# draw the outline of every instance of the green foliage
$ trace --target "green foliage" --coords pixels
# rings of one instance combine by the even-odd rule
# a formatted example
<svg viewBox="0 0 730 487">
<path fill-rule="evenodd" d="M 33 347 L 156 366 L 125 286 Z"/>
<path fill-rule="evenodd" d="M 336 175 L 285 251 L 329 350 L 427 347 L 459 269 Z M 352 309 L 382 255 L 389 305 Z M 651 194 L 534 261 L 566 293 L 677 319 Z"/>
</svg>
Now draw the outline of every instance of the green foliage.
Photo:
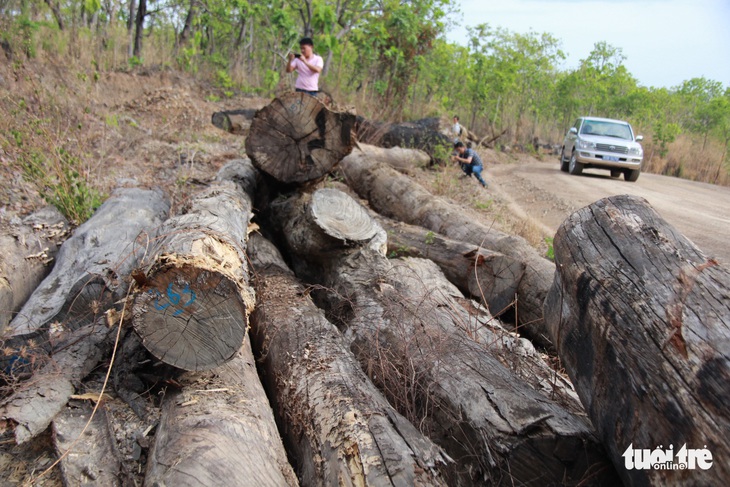
<svg viewBox="0 0 730 487">
<path fill-rule="evenodd" d="M 545 257 L 553 262 L 555 259 L 553 243 L 553 238 L 551 237 L 545 237 L 544 240 L 547 246 L 547 249 Z"/>
<path fill-rule="evenodd" d="M 669 123 L 668 124 L 658 120 L 654 127 L 654 138 L 658 143 L 660 157 L 664 158 L 667 156 L 669 148 L 669 144 L 672 143 L 681 132 L 680 128 L 677 124 Z"/>
<path fill-rule="evenodd" d="M 267 92 L 272 92 L 280 81 L 280 72 L 272 70 L 266 70 L 264 77 L 264 90 Z"/>
<path fill-rule="evenodd" d="M 116 128 L 119 126 L 119 122 L 118 117 L 116 114 L 105 115 L 105 122 L 107 126 L 111 127 Z"/>
<path fill-rule="evenodd" d="M 128 60 L 128 66 L 131 68 L 135 68 L 140 66 L 143 65 L 143 61 L 139 58 L 136 56 L 131 56 Z"/>
<path fill-rule="evenodd" d="M 34 150 L 22 154 L 19 160 L 26 179 L 35 185 L 42 198 L 54 206 L 71 221 L 78 223 L 86 221 L 103 202 L 103 196 L 88 184 L 86 180 L 79 171 L 80 161 L 63 149 L 59 149 L 52 159 L 48 159 L 47 155 Z"/>
<path fill-rule="evenodd" d="M 425 239 L 425 243 L 428 245 L 433 245 L 435 241 L 435 233 L 431 231 L 428 231 L 426 234 Z"/>
<path fill-rule="evenodd" d="M 181 70 L 211 76 L 226 97 L 241 89 L 267 97 L 276 93 L 284 73 L 284 57 L 304 34 L 315 40 L 315 51 L 328 61 L 319 84 L 344 104 L 355 104 L 358 112 L 369 118 L 392 122 L 432 115 L 449 117 L 458 112 L 463 125 L 480 135 L 502 135 L 494 144 L 530 147 L 533 138 L 557 144 L 577 116 L 594 115 L 626 119 L 642 131 L 654 151 L 666 159 L 680 134 L 700 141 L 714 169 L 704 173 L 723 174 L 730 134 L 727 86 L 698 76 L 671 88 L 641 87 L 625 66 L 626 57 L 621 48 L 599 41 L 577 67 L 566 70 L 560 68 L 565 58 L 560 40 L 548 33 L 518 33 L 486 24 L 468 28 L 468 46 L 458 46 L 444 37 L 455 4 L 449 0 L 353 0 L 346 2 L 318 0 L 252 2 L 248 0 L 213 0 L 164 4 L 152 2 L 143 37 L 146 46 L 137 57 L 118 56 L 126 50 L 126 9 L 119 10 L 120 22 L 110 22 L 100 0 L 86 0 L 72 4 L 59 4 L 63 25 L 76 27 L 61 31 L 45 3 L 14 2 L 0 17 L 0 39 L 12 52 L 12 67 L 18 71 L 26 59 L 40 53 L 65 55 L 83 48 L 92 58 L 93 71 L 79 70 L 79 80 L 97 82 L 105 69 L 136 68 L 145 63 L 164 65 L 172 59 Z M 94 29 L 80 21 L 81 10 L 88 19 L 96 13 L 99 25 Z M 435 159 L 447 158 L 450 147 L 436 150 Z M 191 22 L 183 37 L 182 22 L 190 10 Z M 675 162 L 669 171 L 682 173 L 681 165 Z M 117 36 L 108 35 L 117 28 Z"/>
</svg>

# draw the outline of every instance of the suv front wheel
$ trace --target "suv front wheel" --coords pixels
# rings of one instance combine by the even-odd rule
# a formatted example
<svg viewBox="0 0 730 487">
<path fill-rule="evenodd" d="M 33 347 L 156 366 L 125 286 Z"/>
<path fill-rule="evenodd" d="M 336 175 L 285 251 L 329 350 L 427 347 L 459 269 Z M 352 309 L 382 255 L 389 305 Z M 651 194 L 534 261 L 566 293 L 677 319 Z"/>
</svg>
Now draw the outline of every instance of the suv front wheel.
<svg viewBox="0 0 730 487">
<path fill-rule="evenodd" d="M 577 161 L 575 150 L 571 156 L 569 163 L 568 172 L 572 175 L 578 175 L 582 174 L 583 169 L 584 165 Z"/>
<path fill-rule="evenodd" d="M 635 170 L 628 169 L 624 170 L 624 177 L 625 181 L 632 182 L 636 182 L 639 177 L 640 173 L 639 169 Z"/>
</svg>

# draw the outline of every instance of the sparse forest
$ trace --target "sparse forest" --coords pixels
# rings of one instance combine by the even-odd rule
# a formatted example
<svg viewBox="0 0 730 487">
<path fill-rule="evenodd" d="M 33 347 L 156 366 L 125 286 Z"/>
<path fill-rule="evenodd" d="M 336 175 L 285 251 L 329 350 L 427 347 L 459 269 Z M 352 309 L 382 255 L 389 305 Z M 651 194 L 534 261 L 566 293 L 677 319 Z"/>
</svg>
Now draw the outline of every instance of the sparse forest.
<svg viewBox="0 0 730 487">
<path fill-rule="evenodd" d="M 642 87 L 625 66 L 621 47 L 598 42 L 576 70 L 560 70 L 563 54 L 559 32 L 519 34 L 488 24 L 468 29 L 469 46 L 460 46 L 446 40 L 445 33 L 470 13 L 461 11 L 457 0 L 284 0 L 262 1 L 230 0 L 131 0 L 124 2 L 113 0 L 1 0 L 0 5 L 0 42 L 6 52 L 14 52 L 14 64 L 35 56 L 68 57 L 78 62 L 79 75 L 94 81 L 101 72 L 130 69 L 139 66 L 165 66 L 208 78 L 218 86 L 221 99 L 242 92 L 271 97 L 289 88 L 293 81 L 284 71 L 284 58 L 302 35 L 312 36 L 325 64 L 320 86 L 341 104 L 355 106 L 360 114 L 375 120 L 398 121 L 458 113 L 466 126 L 481 134 L 505 134 L 496 141 L 497 146 L 529 151 L 537 144 L 558 144 L 576 116 L 589 115 L 628 119 L 645 138 L 645 171 L 724 185 L 730 184 L 730 87 L 700 75 L 674 87 Z"/>
<path fill-rule="evenodd" d="M 458 164 L 444 164 L 453 144 L 444 121 L 459 113 L 469 139 L 496 165 L 538 159 L 557 165 L 554 147 L 577 115 L 626 118 L 644 135 L 645 171 L 730 186 L 730 88 L 699 76 L 672 88 L 642 87 L 626 69 L 621 48 L 600 42 L 576 70 L 561 70 L 561 41 L 555 34 L 517 34 L 488 24 L 469 29 L 469 46 L 451 44 L 444 35 L 460 17 L 455 0 L 184 0 L 0 0 L 0 485 L 206 486 L 359 485 L 713 485 L 728 477 L 730 342 L 730 274 L 724 264 L 706 256 L 637 196 L 605 197 L 567 217 L 554 238 L 512 211 L 495 183 L 488 189 L 462 178 Z M 308 35 L 325 61 L 320 87 L 328 96 L 295 93 L 284 59 Z M 638 467 L 642 453 L 686 442 L 696 455 L 715 454 L 714 468 L 665 469 Z M 623 467 L 633 445 L 637 468 Z M 404 146 L 418 138 L 429 150 Z"/>
</svg>

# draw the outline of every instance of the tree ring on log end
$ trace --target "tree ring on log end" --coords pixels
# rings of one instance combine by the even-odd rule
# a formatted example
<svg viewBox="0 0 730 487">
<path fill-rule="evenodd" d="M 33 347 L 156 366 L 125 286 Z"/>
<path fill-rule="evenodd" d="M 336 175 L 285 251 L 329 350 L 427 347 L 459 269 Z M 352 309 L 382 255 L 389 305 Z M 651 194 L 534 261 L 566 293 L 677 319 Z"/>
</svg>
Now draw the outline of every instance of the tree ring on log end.
<svg viewBox="0 0 730 487">
<path fill-rule="evenodd" d="M 134 310 L 134 327 L 146 349 L 163 362 L 185 370 L 194 371 L 209 370 L 226 362 L 239 350 L 243 342 L 247 327 L 246 308 L 237 285 L 228 277 L 218 272 L 186 265 L 157 269 L 146 287 L 135 299 Z"/>
<path fill-rule="evenodd" d="M 318 98 L 302 93 L 290 93 L 274 100 L 268 105 L 257 112 L 251 124 L 246 141 L 246 153 L 257 168 L 285 183 L 299 183 L 315 180 L 327 174 L 344 157 L 351 152 L 353 144 L 351 133 L 355 123 L 355 115 L 347 112 L 336 112 L 329 110 Z"/>
<path fill-rule="evenodd" d="M 362 206 L 350 196 L 339 190 L 332 188 L 324 188 L 313 192 L 310 210 L 313 218 L 317 224 L 327 235 L 344 241 L 357 242 L 364 242 L 373 238 L 382 229 Z"/>
</svg>

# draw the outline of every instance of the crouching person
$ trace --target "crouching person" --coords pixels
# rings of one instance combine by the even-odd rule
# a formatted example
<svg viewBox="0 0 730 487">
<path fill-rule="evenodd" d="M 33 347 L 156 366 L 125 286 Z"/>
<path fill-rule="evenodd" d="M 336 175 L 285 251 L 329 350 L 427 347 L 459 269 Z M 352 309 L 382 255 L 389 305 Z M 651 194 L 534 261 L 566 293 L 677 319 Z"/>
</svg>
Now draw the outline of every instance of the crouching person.
<svg viewBox="0 0 730 487">
<path fill-rule="evenodd" d="M 456 154 L 452 156 L 452 161 L 460 163 L 462 169 L 467 177 L 473 174 L 483 187 L 487 188 L 488 186 L 481 175 L 483 168 L 483 164 L 477 153 L 472 148 L 466 148 L 463 142 L 457 141 L 454 145 L 454 147 Z"/>
</svg>

